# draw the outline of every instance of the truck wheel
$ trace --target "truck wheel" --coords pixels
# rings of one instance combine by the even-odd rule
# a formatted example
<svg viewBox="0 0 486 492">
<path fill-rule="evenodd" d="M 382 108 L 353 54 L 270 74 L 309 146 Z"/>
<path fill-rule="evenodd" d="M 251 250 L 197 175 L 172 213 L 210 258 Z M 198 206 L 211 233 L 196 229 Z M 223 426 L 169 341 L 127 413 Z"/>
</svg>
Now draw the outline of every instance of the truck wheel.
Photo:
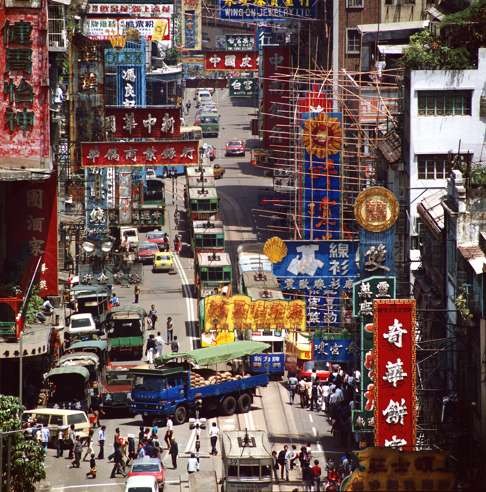
<svg viewBox="0 0 486 492">
<path fill-rule="evenodd" d="M 224 415 L 226 416 L 230 416 L 234 414 L 237 408 L 237 402 L 235 397 L 230 395 L 230 396 L 225 397 L 223 401 L 222 402 L 222 410 Z"/>
<path fill-rule="evenodd" d="M 241 413 L 246 413 L 250 411 L 251 407 L 252 400 L 250 395 L 245 393 L 241 395 L 240 395 L 237 402 L 238 408 L 238 412 Z"/>
<path fill-rule="evenodd" d="M 174 415 L 174 423 L 178 425 L 180 425 L 186 422 L 187 418 L 187 411 L 186 407 L 182 406 L 180 406 L 176 408 Z"/>
</svg>

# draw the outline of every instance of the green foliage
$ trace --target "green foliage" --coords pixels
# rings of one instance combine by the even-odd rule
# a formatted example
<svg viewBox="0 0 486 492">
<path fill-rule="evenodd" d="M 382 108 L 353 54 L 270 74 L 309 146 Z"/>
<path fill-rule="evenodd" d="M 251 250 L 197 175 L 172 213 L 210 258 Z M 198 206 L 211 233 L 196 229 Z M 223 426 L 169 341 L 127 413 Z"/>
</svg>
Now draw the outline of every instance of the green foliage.
<svg viewBox="0 0 486 492">
<path fill-rule="evenodd" d="M 472 67 L 471 57 L 466 49 L 462 48 L 451 48 L 443 43 L 429 31 L 424 30 L 410 37 L 410 46 L 405 50 L 401 61 L 404 66 L 413 70 L 460 70 Z"/>
<path fill-rule="evenodd" d="M 16 492 L 34 492 L 36 488 L 36 483 L 45 478 L 45 472 L 44 461 L 45 453 L 40 444 L 33 440 L 29 440 L 25 438 L 22 432 L 9 435 L 11 447 L 10 460 L 8 456 L 7 436 L 4 437 L 3 456 L 3 475 L 0 479 L 1 485 L 5 485 L 7 474 L 7 466 L 10 466 L 10 476 L 11 483 L 7 485 L 6 490 Z M 21 429 L 21 414 L 24 408 L 16 397 L 0 395 L 0 431 L 5 432 L 12 431 Z"/>
<path fill-rule="evenodd" d="M 472 169 L 470 175 L 470 184 L 474 186 L 486 186 L 486 166 L 477 166 Z"/>
<path fill-rule="evenodd" d="M 35 323 L 37 313 L 42 310 L 43 300 L 38 294 L 38 287 L 35 287 L 32 292 L 31 296 L 27 304 L 26 312 L 25 317 L 27 323 Z"/>
<path fill-rule="evenodd" d="M 179 53 L 176 48 L 170 48 L 165 51 L 165 58 L 164 60 L 167 65 L 177 65 L 178 62 L 179 64 Z"/>
</svg>

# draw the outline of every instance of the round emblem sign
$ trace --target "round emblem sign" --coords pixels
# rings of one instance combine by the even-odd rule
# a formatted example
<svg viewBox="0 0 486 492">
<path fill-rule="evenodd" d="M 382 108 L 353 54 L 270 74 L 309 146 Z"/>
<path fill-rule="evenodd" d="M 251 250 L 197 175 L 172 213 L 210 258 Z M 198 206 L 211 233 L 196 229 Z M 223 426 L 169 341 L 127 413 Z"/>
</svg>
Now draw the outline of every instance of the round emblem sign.
<svg viewBox="0 0 486 492">
<path fill-rule="evenodd" d="M 355 218 L 361 227 L 368 231 L 375 232 L 382 232 L 388 229 L 394 225 L 398 217 L 399 211 L 399 204 L 394 194 L 389 190 L 383 187 L 376 186 L 365 189 L 357 197 L 354 207 Z"/>
</svg>

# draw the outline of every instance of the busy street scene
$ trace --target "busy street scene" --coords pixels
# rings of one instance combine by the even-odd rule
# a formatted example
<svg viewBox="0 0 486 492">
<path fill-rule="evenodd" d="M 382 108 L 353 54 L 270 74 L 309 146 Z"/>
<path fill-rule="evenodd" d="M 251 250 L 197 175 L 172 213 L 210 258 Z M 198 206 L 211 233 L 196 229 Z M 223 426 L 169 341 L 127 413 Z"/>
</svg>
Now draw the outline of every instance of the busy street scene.
<svg viewBox="0 0 486 492">
<path fill-rule="evenodd" d="M 486 438 L 486 0 L 136 0 L 6 0 L 0 4 L 0 63 L 4 72 L 0 114 L 0 492 L 66 491 L 193 492 L 484 491 Z"/>
</svg>

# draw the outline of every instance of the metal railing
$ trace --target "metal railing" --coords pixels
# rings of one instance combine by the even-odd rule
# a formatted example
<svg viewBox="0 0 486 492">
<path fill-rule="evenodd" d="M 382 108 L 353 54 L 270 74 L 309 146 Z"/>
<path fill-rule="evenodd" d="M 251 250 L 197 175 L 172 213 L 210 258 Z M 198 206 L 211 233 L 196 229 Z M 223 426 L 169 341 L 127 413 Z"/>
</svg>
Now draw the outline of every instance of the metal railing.
<svg viewBox="0 0 486 492">
<path fill-rule="evenodd" d="M 67 49 L 67 37 L 65 21 L 64 5 L 49 5 L 48 10 L 48 39 L 49 43 L 48 45 L 50 49 Z"/>
</svg>

